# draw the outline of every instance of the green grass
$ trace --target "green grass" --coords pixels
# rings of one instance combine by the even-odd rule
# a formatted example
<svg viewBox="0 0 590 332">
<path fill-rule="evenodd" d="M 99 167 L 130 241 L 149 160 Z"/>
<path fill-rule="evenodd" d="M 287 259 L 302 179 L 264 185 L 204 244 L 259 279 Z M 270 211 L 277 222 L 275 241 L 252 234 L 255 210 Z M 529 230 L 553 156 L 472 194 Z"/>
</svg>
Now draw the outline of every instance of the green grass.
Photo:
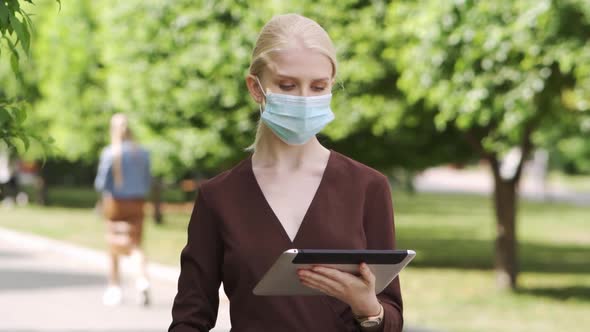
<svg viewBox="0 0 590 332">
<path fill-rule="evenodd" d="M 518 225 L 520 268 L 519 290 L 515 293 L 499 292 L 495 287 L 495 276 L 492 269 L 495 228 L 490 199 L 475 196 L 420 194 L 413 196 L 395 192 L 394 199 L 398 248 L 414 248 L 419 255 L 401 275 L 406 324 L 410 326 L 419 326 L 445 331 L 586 331 L 590 325 L 590 225 L 590 208 L 548 203 L 521 203 Z M 89 208 L 28 207 L 0 211 L 0 226 L 26 232 L 30 232 L 95 248 L 104 249 L 103 222 Z M 186 229 L 189 213 L 166 214 L 166 224 L 157 227 L 152 220 L 146 220 L 145 245 L 150 259 L 166 264 L 177 265 L 179 252 L 186 242 Z M 71 194 L 65 189 L 60 195 L 68 197 L 84 197 L 84 193 Z"/>
<path fill-rule="evenodd" d="M 406 308 L 405 316 L 408 323 L 451 331 L 587 331 L 590 319 L 590 208 L 546 203 L 521 203 L 518 225 L 520 264 L 520 287 L 516 294 L 500 292 L 495 288 L 495 276 L 492 270 L 494 226 L 490 200 L 481 197 L 463 196 L 419 195 L 415 197 L 393 194 L 395 199 L 398 246 L 402 248 L 416 248 L 418 255 L 410 268 L 402 272 L 401 279 Z"/>
<path fill-rule="evenodd" d="M 549 182 L 558 183 L 572 190 L 582 192 L 588 192 L 590 185 L 590 175 L 568 175 L 561 172 L 553 171 L 555 172 L 550 172 L 548 180 Z"/>
<path fill-rule="evenodd" d="M 90 208 L 94 206 L 99 196 L 99 194 L 90 188 L 70 187 L 54 187 L 50 186 L 48 192 L 48 205 L 72 208 Z M 162 200 L 168 202 L 174 202 L 176 203 L 183 202 L 192 195 L 184 193 L 177 188 L 171 187 L 163 190 L 162 195 Z M 29 186 L 24 188 L 24 190 L 33 201 L 36 197 L 35 189 Z"/>
<path fill-rule="evenodd" d="M 47 208 L 36 206 L 31 206 L 26 208 L 0 209 L 0 227 L 8 228 L 13 230 L 32 233 L 89 247 L 102 250 L 106 250 L 104 221 L 91 209 L 53 207 Z M 174 265 L 178 264 L 180 251 L 186 242 L 186 230 L 189 217 L 189 213 L 168 213 L 165 217 L 165 224 L 157 226 L 151 218 L 146 218 L 144 234 L 144 245 L 146 252 L 150 259 L 161 263 Z"/>
</svg>

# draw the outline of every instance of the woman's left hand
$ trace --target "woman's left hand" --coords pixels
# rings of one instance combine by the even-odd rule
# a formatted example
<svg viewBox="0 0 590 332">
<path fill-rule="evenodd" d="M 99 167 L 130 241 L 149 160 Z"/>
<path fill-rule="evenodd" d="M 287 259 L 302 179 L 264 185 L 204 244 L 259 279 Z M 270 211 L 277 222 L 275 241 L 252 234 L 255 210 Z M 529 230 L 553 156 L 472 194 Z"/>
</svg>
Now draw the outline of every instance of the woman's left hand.
<svg viewBox="0 0 590 332">
<path fill-rule="evenodd" d="M 302 269 L 298 271 L 298 275 L 301 281 L 304 285 L 318 290 L 326 294 L 334 297 L 347 304 L 351 307 L 352 311 L 355 316 L 370 316 L 377 315 L 380 310 L 380 304 L 375 294 L 375 276 L 366 264 L 362 263 L 359 267 L 360 275 L 358 277 L 352 274 L 327 267 L 319 266 L 315 266 L 308 270 Z"/>
</svg>

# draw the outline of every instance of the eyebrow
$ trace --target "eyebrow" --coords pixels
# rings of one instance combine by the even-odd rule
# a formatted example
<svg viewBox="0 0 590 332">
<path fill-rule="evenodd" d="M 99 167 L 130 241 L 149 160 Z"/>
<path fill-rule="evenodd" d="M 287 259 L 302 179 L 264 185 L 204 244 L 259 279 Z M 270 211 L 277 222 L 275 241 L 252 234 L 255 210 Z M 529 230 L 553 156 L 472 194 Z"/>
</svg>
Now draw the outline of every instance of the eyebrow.
<svg viewBox="0 0 590 332">
<path fill-rule="evenodd" d="M 291 79 L 297 81 L 299 81 L 299 78 L 291 76 L 278 73 L 277 72 L 277 76 L 280 78 L 287 79 Z M 328 81 L 331 79 L 328 77 L 323 77 L 325 78 L 319 78 L 313 79 L 311 80 L 315 82 L 318 81 Z"/>
</svg>

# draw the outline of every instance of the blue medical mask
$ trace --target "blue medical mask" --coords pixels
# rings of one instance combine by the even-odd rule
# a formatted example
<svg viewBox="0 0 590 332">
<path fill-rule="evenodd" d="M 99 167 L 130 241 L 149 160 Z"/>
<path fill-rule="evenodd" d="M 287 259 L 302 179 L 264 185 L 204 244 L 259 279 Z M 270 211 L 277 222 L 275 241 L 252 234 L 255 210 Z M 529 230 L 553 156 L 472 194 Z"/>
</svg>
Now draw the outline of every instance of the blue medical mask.
<svg viewBox="0 0 590 332">
<path fill-rule="evenodd" d="M 292 145 L 301 145 L 307 142 L 324 128 L 329 123 L 334 119 L 334 115 L 330 108 L 332 94 L 308 97 L 279 94 L 269 92 L 265 93 L 261 86 L 260 81 L 256 78 L 261 89 L 266 98 L 264 110 L 261 115 L 262 121 L 282 140 L 286 143 Z"/>
</svg>

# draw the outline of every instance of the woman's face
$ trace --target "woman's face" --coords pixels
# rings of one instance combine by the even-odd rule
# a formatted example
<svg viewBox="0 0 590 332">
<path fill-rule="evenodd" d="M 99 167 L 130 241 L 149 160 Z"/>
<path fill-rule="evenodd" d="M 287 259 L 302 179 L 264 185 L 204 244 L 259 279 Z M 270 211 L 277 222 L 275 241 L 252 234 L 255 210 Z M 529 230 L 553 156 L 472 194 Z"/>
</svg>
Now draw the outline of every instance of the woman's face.
<svg viewBox="0 0 590 332">
<path fill-rule="evenodd" d="M 273 93 L 284 94 L 298 96 L 317 96 L 331 93 L 332 83 L 332 64 L 328 57 L 315 50 L 307 48 L 294 48 L 276 52 L 272 54 L 270 63 L 264 68 L 262 73 L 258 77 L 266 94 L 268 90 Z M 247 80 L 249 90 L 255 100 L 260 103 L 264 97 L 261 92 L 255 77 L 250 75 Z"/>
</svg>

